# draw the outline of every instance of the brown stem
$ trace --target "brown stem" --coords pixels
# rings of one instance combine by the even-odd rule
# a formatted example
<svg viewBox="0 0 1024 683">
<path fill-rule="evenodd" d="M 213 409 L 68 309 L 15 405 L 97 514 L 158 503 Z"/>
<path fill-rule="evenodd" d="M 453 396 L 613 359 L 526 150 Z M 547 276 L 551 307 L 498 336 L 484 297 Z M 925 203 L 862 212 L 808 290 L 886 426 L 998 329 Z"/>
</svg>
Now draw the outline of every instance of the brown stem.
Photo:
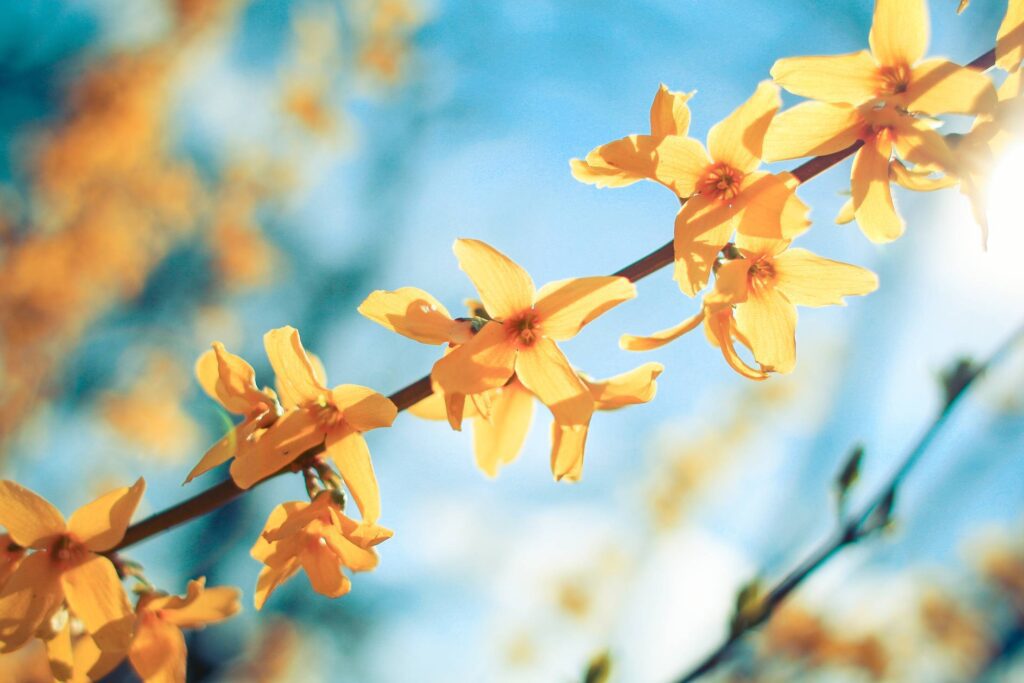
<svg viewBox="0 0 1024 683">
<path fill-rule="evenodd" d="M 111 553 L 147 539 L 156 534 L 206 514 L 226 504 L 244 492 L 231 481 L 227 480 L 170 508 L 155 514 L 129 527 L 122 542 Z M 671 241 L 613 274 L 636 282 L 673 263 L 673 243 Z M 802 184 L 851 155 L 864 143 L 859 141 L 849 147 L 834 153 L 810 159 L 791 171 Z M 396 405 L 399 411 L 403 411 L 432 394 L 430 379 L 428 375 L 396 391 L 389 397 Z M 971 62 L 968 66 L 982 70 L 992 67 L 996 51 L 992 49 Z M 257 485 L 292 469 L 290 465 L 256 484 Z"/>
</svg>

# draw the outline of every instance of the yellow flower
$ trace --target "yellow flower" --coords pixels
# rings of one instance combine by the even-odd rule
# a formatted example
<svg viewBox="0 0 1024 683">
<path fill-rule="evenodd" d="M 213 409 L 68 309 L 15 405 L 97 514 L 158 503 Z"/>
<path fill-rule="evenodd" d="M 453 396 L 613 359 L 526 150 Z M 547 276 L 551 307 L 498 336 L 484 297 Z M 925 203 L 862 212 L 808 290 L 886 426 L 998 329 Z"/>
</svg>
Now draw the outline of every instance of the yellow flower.
<svg viewBox="0 0 1024 683">
<path fill-rule="evenodd" d="M 630 136 L 595 149 L 588 155 L 586 166 L 576 161 L 573 167 L 577 179 L 602 185 L 623 185 L 645 176 L 666 185 L 685 201 L 675 220 L 675 278 L 684 293 L 692 297 L 707 283 L 715 257 L 736 230 L 745 235 L 780 238 L 794 236 L 808 227 L 807 208 L 794 194 L 798 181 L 788 173 L 776 175 L 756 170 L 760 164 L 765 131 L 781 103 L 777 86 L 769 82 L 762 82 L 751 98 L 709 131 L 707 149 L 699 142 L 683 135 L 651 136 Z M 611 166 L 620 170 L 619 175 L 609 176 L 600 170 Z"/>
<path fill-rule="evenodd" d="M 375 290 L 360 305 L 358 310 L 362 315 L 395 332 L 425 344 L 458 344 L 467 342 L 473 334 L 469 320 L 454 320 L 442 303 L 426 292 L 414 287 L 404 287 L 393 291 Z"/>
<path fill-rule="evenodd" d="M 624 277 L 583 277 L 552 282 L 537 290 L 528 274 L 508 257 L 482 242 L 461 238 L 455 242 L 454 249 L 461 267 L 474 284 L 490 320 L 467 342 L 456 347 L 433 365 L 432 378 L 445 394 L 450 422 L 454 428 L 460 428 L 465 397 L 503 386 L 513 375 L 548 407 L 560 425 L 576 429 L 586 426 L 595 407 L 588 388 L 572 369 L 556 342 L 572 338 L 589 322 L 611 308 L 636 296 L 635 286 Z"/>
<path fill-rule="evenodd" d="M 366 546 L 381 542 L 392 535 L 390 531 L 377 527 L 382 533 L 368 543 L 358 536 L 359 523 L 347 517 L 333 500 L 330 491 L 320 493 L 311 503 L 290 502 L 279 505 L 271 512 L 263 532 L 251 550 L 252 557 L 266 565 L 259 574 L 254 600 L 257 609 L 261 609 L 269 595 L 280 585 L 293 576 L 300 568 L 304 570 L 314 590 L 329 597 L 338 597 L 350 591 L 351 584 L 341 567 L 357 572 L 375 569 L 378 561 L 376 553 Z"/>
<path fill-rule="evenodd" d="M 11 481 L 0 481 L 0 523 L 19 546 L 37 551 L 24 558 L 0 591 L 0 651 L 7 652 L 20 648 L 58 611 L 64 600 L 102 650 L 120 652 L 127 649 L 133 633 L 133 614 L 113 564 L 100 553 L 111 550 L 120 542 L 145 488 L 145 482 L 140 478 L 133 486 L 116 489 L 77 510 L 67 522 L 55 507 L 31 491 Z"/>
<path fill-rule="evenodd" d="M 1018 70 L 1024 58 L 1024 0 L 1009 0 L 1006 14 L 997 34 L 996 53 L 996 66 L 1006 71 L 1011 72 Z"/>
<path fill-rule="evenodd" d="M 10 535 L 0 533 L 0 589 L 1 591 L 6 582 L 18 567 L 25 554 L 24 548 L 14 542 Z"/>
<path fill-rule="evenodd" d="M 496 477 L 500 467 L 514 461 L 520 453 L 531 424 L 535 396 L 514 376 L 508 383 L 485 393 L 486 414 L 468 407 L 465 416 L 473 418 L 474 450 L 477 465 L 487 476 Z M 652 400 L 656 391 L 656 379 L 664 369 L 660 363 L 647 363 L 633 370 L 605 380 L 592 380 L 583 374 L 578 375 L 590 392 L 596 410 L 611 410 Z M 552 422 L 551 468 L 555 479 L 579 480 L 582 472 L 585 442 L 589 425 L 581 429 L 561 426 L 556 420 Z M 412 407 L 409 411 L 420 418 L 442 420 L 446 417 L 443 393 L 436 393 Z"/>
<path fill-rule="evenodd" d="M 222 405 L 228 412 L 243 416 L 243 421 L 232 429 L 206 453 L 186 479 L 186 483 L 235 456 L 240 444 L 245 443 L 257 429 L 267 427 L 275 421 L 282 410 L 273 391 L 268 389 L 260 390 L 256 385 L 254 369 L 242 358 L 228 352 L 222 343 L 214 342 L 211 349 L 204 353 L 197 361 L 195 371 L 198 381 L 207 394 Z"/>
<path fill-rule="evenodd" d="M 239 611 L 240 590 L 229 587 L 205 588 L 205 577 L 189 582 L 186 595 L 182 597 L 149 593 L 141 595 L 137 607 L 137 628 L 128 655 L 132 666 L 144 682 L 184 683 L 186 678 L 186 646 L 182 629 L 196 629 L 231 617 Z"/>
<path fill-rule="evenodd" d="M 823 258 L 802 249 L 788 249 L 790 241 L 741 237 L 737 241 L 734 257 L 723 261 L 717 271 L 714 289 L 705 297 L 702 309 L 698 314 L 675 327 L 647 337 L 623 336 L 619 343 L 625 349 L 637 351 L 657 348 L 685 334 L 703 322 L 712 344 L 718 346 L 731 367 L 749 379 L 764 379 L 767 372 L 789 373 L 793 370 L 796 360 L 795 330 L 797 317 L 796 306 L 844 305 L 843 296 L 868 294 L 877 288 L 877 277 L 865 269 Z M 734 340 L 749 348 L 761 368 L 760 372 L 746 365 L 735 352 Z"/>
<path fill-rule="evenodd" d="M 936 115 L 946 113 L 976 114 L 991 109 L 995 102 L 995 94 L 991 82 L 981 72 L 938 58 L 923 60 L 930 40 L 926 0 L 876 0 L 869 42 L 871 50 L 841 55 L 788 58 L 777 60 L 770 73 L 776 82 L 792 93 L 824 102 L 860 105 L 882 101 L 901 110 Z"/>
</svg>

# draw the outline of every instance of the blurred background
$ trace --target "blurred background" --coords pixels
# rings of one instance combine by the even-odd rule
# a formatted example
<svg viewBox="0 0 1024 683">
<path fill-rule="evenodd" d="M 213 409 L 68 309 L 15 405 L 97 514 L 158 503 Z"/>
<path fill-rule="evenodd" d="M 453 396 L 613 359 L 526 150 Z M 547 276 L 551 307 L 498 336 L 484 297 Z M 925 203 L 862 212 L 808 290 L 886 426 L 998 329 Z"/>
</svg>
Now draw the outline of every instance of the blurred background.
<svg viewBox="0 0 1024 683">
<path fill-rule="evenodd" d="M 325 365 L 331 384 L 358 383 L 388 394 L 425 374 L 440 353 L 363 320 L 355 308 L 370 291 L 412 285 L 432 292 L 456 315 L 474 291 L 450 252 L 456 237 L 482 238 L 524 266 L 538 284 L 566 277 L 610 273 L 670 240 L 677 200 L 654 183 L 603 191 L 573 181 L 567 162 L 610 140 L 647 129 L 648 108 L 658 85 L 693 91 L 691 134 L 698 138 L 750 95 L 778 57 L 864 49 L 871 20 L 870 0 L 720 3 L 703 0 L 132 0 L 1 0 L 0 10 L 0 470 L 67 511 L 143 474 L 149 485 L 138 519 L 194 494 L 227 475 L 216 471 L 182 489 L 184 475 L 231 423 L 193 379 L 193 361 L 217 339 L 255 365 L 260 383 L 272 382 L 261 339 L 269 328 L 292 324 Z M 834 479 L 854 443 L 866 447 L 863 475 L 851 501 L 866 501 L 928 424 L 943 400 L 939 376 L 956 358 L 985 356 L 1024 319 L 1023 221 L 1017 203 L 1024 157 L 997 173 L 989 251 L 983 250 L 966 202 L 954 189 L 925 196 L 895 190 L 908 233 L 894 245 L 872 246 L 855 227 L 833 224 L 849 185 L 849 160 L 800 189 L 816 224 L 797 246 L 876 270 L 882 288 L 844 308 L 800 309 L 797 371 L 756 386 L 734 374 L 699 332 L 648 355 L 619 351 L 618 335 L 664 329 L 696 311 L 664 270 L 639 283 L 639 299 L 612 310 L 563 347 L 573 364 L 595 377 L 611 376 L 653 359 L 666 365 L 653 403 L 594 416 L 581 483 L 554 483 L 548 466 L 548 416 L 539 409 L 522 456 L 491 481 L 475 468 L 470 434 L 401 414 L 393 428 L 368 435 L 393 539 L 380 547 L 380 568 L 353 578 L 353 592 L 335 601 L 315 594 L 301 575 L 277 591 L 259 615 L 250 607 L 258 565 L 247 553 L 274 504 L 304 497 L 301 477 L 282 477 L 207 517 L 147 541 L 129 552 L 159 588 L 179 594 L 194 575 L 243 588 L 243 614 L 188 637 L 191 681 L 580 681 L 596 659 L 611 663 L 611 681 L 671 682 L 725 637 L 738 591 L 754 577 L 775 581 L 836 526 Z M 715 679 L 742 681 L 1009 681 L 1024 678 L 1023 355 L 1011 353 L 971 394 L 900 491 L 892 530 L 843 554 L 816 574 Z M 932 52 L 965 63 L 991 48 L 1006 2 L 977 0 L 959 17 L 953 0 L 932 1 Z M 44 680 L 36 650 L 0 656 L 3 680 Z M 111 680 L 134 680 L 124 667 Z"/>
</svg>

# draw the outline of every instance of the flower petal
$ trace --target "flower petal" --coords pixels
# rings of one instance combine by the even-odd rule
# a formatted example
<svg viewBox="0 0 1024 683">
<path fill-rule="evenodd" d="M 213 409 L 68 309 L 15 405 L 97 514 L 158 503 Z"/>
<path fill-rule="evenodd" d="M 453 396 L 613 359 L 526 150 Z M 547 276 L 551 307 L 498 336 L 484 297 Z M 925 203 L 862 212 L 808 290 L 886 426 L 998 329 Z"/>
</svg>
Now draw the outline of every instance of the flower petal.
<svg viewBox="0 0 1024 683">
<path fill-rule="evenodd" d="M 455 324 L 446 308 L 437 300 L 426 292 L 414 287 L 404 287 L 392 291 L 378 290 L 371 293 L 358 307 L 358 311 L 365 317 L 397 333 L 425 344 L 440 344 L 452 341 L 452 335 L 455 330 Z"/>
<path fill-rule="evenodd" d="M 914 191 L 933 191 L 947 188 L 956 185 L 959 181 L 955 176 L 947 175 L 936 176 L 931 170 L 923 171 L 911 170 L 898 160 L 894 159 L 890 164 L 890 181 L 895 182 L 904 188 Z"/>
<path fill-rule="evenodd" d="M 351 583 L 341 570 L 339 559 L 336 554 L 324 546 L 322 549 L 305 551 L 299 554 L 299 561 L 306 574 L 313 589 L 318 593 L 333 598 L 339 597 L 347 593 L 351 588 Z"/>
<path fill-rule="evenodd" d="M 723 306 L 730 306 L 745 302 L 749 294 L 749 272 L 754 260 L 743 258 L 725 261 L 717 271 L 714 289 L 704 297 L 704 305 L 716 310 Z"/>
<path fill-rule="evenodd" d="M 179 628 L 158 618 L 141 619 L 135 638 L 129 650 L 129 659 L 136 672 L 143 681 L 166 683 L 184 683 L 186 679 L 186 668 L 187 654 L 184 636 Z"/>
<path fill-rule="evenodd" d="M 123 487 L 110 492 L 75 511 L 68 520 L 68 531 L 93 552 L 103 552 L 111 549 L 121 541 L 145 489 L 145 481 L 141 477 L 130 487 Z"/>
<path fill-rule="evenodd" d="M 336 527 L 331 527 L 324 530 L 323 537 L 327 545 L 341 563 L 343 565 L 353 571 L 358 572 L 370 571 L 378 566 L 379 558 L 374 550 L 357 545 L 340 533 Z"/>
<path fill-rule="evenodd" d="M 810 225 L 808 217 L 809 209 L 794 193 L 799 183 L 795 177 L 788 173 L 772 174 L 765 172 L 752 172 L 743 179 L 740 191 L 733 205 L 737 213 L 735 224 L 737 232 L 746 236 L 776 239 L 791 238 L 807 230 Z"/>
<path fill-rule="evenodd" d="M 977 70 L 961 66 L 947 60 L 935 58 L 924 61 L 914 68 L 906 91 L 898 99 L 899 104 L 909 111 L 920 112 L 931 115 L 950 114 L 976 114 L 989 112 L 995 107 L 997 100 L 996 92 L 990 79 L 983 73 Z"/>
<path fill-rule="evenodd" d="M 253 431 L 256 425 L 250 422 L 237 425 L 231 429 L 206 452 L 199 462 L 189 473 L 184 483 L 188 483 L 197 477 L 217 467 L 235 456 L 238 449 L 239 444 L 245 441 Z"/>
<path fill-rule="evenodd" d="M 843 296 L 867 295 L 878 288 L 878 277 L 868 269 L 824 258 L 803 249 L 795 248 L 778 255 L 774 260 L 776 278 L 775 286 L 792 304 L 806 306 L 844 305 Z"/>
<path fill-rule="evenodd" d="M 766 371 L 784 373 L 792 372 L 796 362 L 795 336 L 796 316 L 796 308 L 779 292 L 773 289 L 760 286 L 754 283 L 747 301 L 737 306 L 735 310 L 736 329 L 748 339 L 755 358 Z"/>
<path fill-rule="evenodd" d="M 250 439 L 240 443 L 237 454 L 230 467 L 230 474 L 235 483 L 243 489 L 247 489 L 259 481 L 274 474 L 293 461 L 305 452 L 321 443 L 324 439 L 324 430 L 314 417 L 305 410 L 293 410 L 286 413 L 270 427 L 254 434 Z"/>
<path fill-rule="evenodd" d="M 881 64 L 891 66 L 911 66 L 923 58 L 926 52 L 929 39 L 929 19 L 925 0 L 876 0 L 873 21 L 869 36 L 869 42 L 873 55 Z"/>
<path fill-rule="evenodd" d="M 66 681 L 71 680 L 74 674 L 74 660 L 71 640 L 70 621 L 65 612 L 63 626 L 51 637 L 45 639 L 46 654 L 49 661 L 50 670 L 55 680 L 60 681 Z"/>
<path fill-rule="evenodd" d="M 844 103 L 856 106 L 874 99 L 880 86 L 877 63 L 868 51 L 862 51 L 854 53 L 831 56 L 792 57 L 777 60 L 771 70 L 774 81 L 791 93 L 811 99 L 834 103 Z"/>
<path fill-rule="evenodd" d="M 527 309 L 533 304 L 535 289 L 532 280 L 525 270 L 502 253 L 481 241 L 470 239 L 458 239 L 454 245 L 454 251 L 461 269 L 467 274 L 477 290 L 486 310 L 495 318 L 502 319 Z"/>
<path fill-rule="evenodd" d="M 896 122 L 894 129 L 893 142 L 899 155 L 908 162 L 945 170 L 956 167 L 956 161 L 943 136 L 933 129 L 927 122 L 909 117 L 900 117 Z"/>
<path fill-rule="evenodd" d="M 847 148 L 857 140 L 860 129 L 864 124 L 853 105 L 821 102 L 803 102 L 775 116 L 766 134 L 764 146 L 764 160 L 775 161 L 829 154 Z"/>
<path fill-rule="evenodd" d="M 259 573 L 254 594 L 254 605 L 257 610 L 261 609 L 274 590 L 293 576 L 299 570 L 300 566 L 298 559 L 294 558 L 278 567 L 265 566 Z"/>
<path fill-rule="evenodd" d="M 113 564 L 104 556 L 90 554 L 84 560 L 65 569 L 60 578 L 66 600 L 71 610 L 82 622 L 101 650 L 109 652 L 122 652 L 127 650 L 132 639 L 135 619 L 132 610 Z"/>
<path fill-rule="evenodd" d="M 456 348 L 435 363 L 432 370 L 432 380 L 447 394 L 475 394 L 503 385 L 512 374 L 516 350 L 515 345 L 510 341 L 503 325 L 497 321 L 486 324 L 470 341 Z"/>
<path fill-rule="evenodd" d="M 373 429 L 391 426 L 397 414 L 397 408 L 391 400 L 379 393 L 363 386 L 347 384 L 336 387 L 331 391 L 332 401 L 337 408 L 341 410 L 345 422 L 358 431 L 365 432 Z"/>
<path fill-rule="evenodd" d="M 667 186 L 678 196 L 686 197 L 692 194 L 699 179 L 711 160 L 701 143 L 691 138 L 680 136 L 659 137 L 632 135 L 596 148 L 588 155 L 586 164 L 577 161 L 572 164 L 573 175 L 577 180 L 595 184 L 599 187 L 628 185 L 641 179 L 650 179 Z"/>
<path fill-rule="evenodd" d="M 1019 0 L 1009 0 L 1007 12 L 997 32 L 996 51 L 996 66 L 1008 72 L 1014 72 L 1018 70 L 1024 57 L 1024 3 Z"/>
<path fill-rule="evenodd" d="M 53 505 L 32 491 L 12 481 L 0 479 L 0 526 L 4 527 L 18 545 L 28 548 L 41 548 L 46 546 L 48 541 L 55 535 L 63 533 L 66 527 L 63 516 Z"/>
<path fill-rule="evenodd" d="M 687 136 L 689 127 L 691 115 L 687 102 L 695 93 L 684 93 L 671 91 L 662 83 L 656 94 L 650 110 L 651 137 L 665 137 L 670 135 Z"/>
<path fill-rule="evenodd" d="M 592 380 L 582 377 L 595 402 L 596 409 L 604 411 L 615 410 L 630 405 L 646 403 L 654 399 L 657 386 L 655 379 L 664 371 L 664 366 L 656 362 L 649 362 L 624 373 L 602 380 Z"/>
<path fill-rule="evenodd" d="M 445 420 L 447 416 L 445 404 L 445 397 L 443 391 L 436 391 L 430 395 L 415 404 L 408 409 L 408 412 L 418 418 L 437 421 Z"/>
<path fill-rule="evenodd" d="M 662 331 L 656 332 L 649 336 L 638 336 L 625 334 L 620 337 L 619 344 L 620 348 L 631 351 L 646 351 L 659 348 L 671 342 L 696 328 L 703 321 L 704 313 L 703 307 L 698 313 L 677 325 Z"/>
<path fill-rule="evenodd" d="M 597 276 L 560 280 L 546 284 L 538 292 L 535 307 L 544 336 L 557 340 L 566 340 L 576 335 L 582 327 L 609 309 L 636 296 L 636 286 L 624 277 L 608 276 Z"/>
<path fill-rule="evenodd" d="M 733 232 L 737 208 L 724 203 L 709 200 L 702 196 L 696 196 L 685 203 L 678 213 L 675 221 L 674 248 L 675 267 L 673 276 L 684 293 L 692 297 L 706 285 L 718 253 L 728 242 Z"/>
<path fill-rule="evenodd" d="M 573 370 L 565 357 L 553 340 L 541 337 L 531 346 L 520 349 L 515 365 L 517 375 L 522 384 L 547 406 L 558 421 L 564 425 L 580 425 L 587 424 L 594 409 L 594 402 L 586 386 Z"/>
<path fill-rule="evenodd" d="M 708 149 L 715 162 L 725 163 L 745 174 L 757 169 L 763 153 L 764 138 L 773 117 L 780 107 L 781 103 L 778 86 L 770 81 L 761 81 L 753 95 L 726 118 L 712 127 L 708 134 Z"/>
<path fill-rule="evenodd" d="M 751 380 L 760 381 L 767 379 L 768 375 L 762 370 L 756 370 L 746 364 L 738 355 L 733 344 L 734 337 L 743 336 L 737 331 L 732 307 L 724 307 L 716 311 L 709 311 L 705 319 L 705 329 L 709 342 L 720 349 L 724 358 L 729 366 L 742 376 Z"/>
<path fill-rule="evenodd" d="M 230 618 L 240 610 L 240 591 L 235 587 L 220 586 L 207 589 L 205 585 L 205 576 L 188 582 L 186 597 L 170 596 L 159 607 L 163 620 L 180 628 L 198 628 Z"/>
<path fill-rule="evenodd" d="M 317 401 L 328 390 L 319 379 L 313 365 L 302 345 L 298 330 L 289 326 L 272 329 L 264 335 L 264 343 L 268 358 L 275 372 L 277 389 L 283 405 L 289 408 Z"/>
<path fill-rule="evenodd" d="M 515 380 L 492 391 L 491 412 L 489 420 L 479 417 L 474 420 L 473 427 L 474 451 L 477 465 L 481 471 L 491 477 L 497 476 L 500 467 L 515 460 L 521 450 L 530 427 L 532 418 L 534 397 L 520 382 Z"/>
<path fill-rule="evenodd" d="M 865 141 L 864 146 L 855 154 L 851 178 L 852 198 L 856 220 L 863 233 L 872 241 L 878 243 L 895 240 L 903 233 L 904 225 L 894 206 L 889 185 L 889 164 L 892 144 L 887 136 L 879 134 Z"/>
<path fill-rule="evenodd" d="M 213 342 L 212 349 L 201 355 L 197 362 L 195 370 L 198 379 L 205 392 L 216 400 L 228 411 L 235 414 L 246 415 L 256 411 L 264 411 L 272 405 L 272 398 L 257 388 L 254 369 L 242 358 L 227 351 L 221 342 Z"/>
<path fill-rule="evenodd" d="M 361 513 L 362 521 L 373 524 L 380 517 L 380 494 L 368 447 L 365 440 L 360 433 L 348 430 L 340 430 L 329 433 L 325 444 L 327 454 L 332 458 Z"/>
<path fill-rule="evenodd" d="M 589 425 L 564 426 L 555 421 L 552 424 L 552 440 L 551 463 L 552 473 L 556 481 L 566 480 L 572 482 L 579 481 L 582 474 L 585 446 L 589 429 Z"/>
<path fill-rule="evenodd" d="M 0 652 L 9 652 L 19 649 L 29 641 L 43 622 L 49 619 L 61 604 L 63 597 L 60 585 L 60 567 L 49 552 L 37 552 L 25 558 L 7 581 L 0 594 Z"/>
</svg>

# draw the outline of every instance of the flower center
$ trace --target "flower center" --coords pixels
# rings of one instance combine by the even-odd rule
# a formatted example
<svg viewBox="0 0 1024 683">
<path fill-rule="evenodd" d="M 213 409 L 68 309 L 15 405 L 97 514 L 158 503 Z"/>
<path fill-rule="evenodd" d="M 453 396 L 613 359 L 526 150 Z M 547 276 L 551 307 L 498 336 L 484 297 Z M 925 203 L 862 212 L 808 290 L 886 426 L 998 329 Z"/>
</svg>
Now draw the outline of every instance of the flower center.
<svg viewBox="0 0 1024 683">
<path fill-rule="evenodd" d="M 535 313 L 530 311 L 509 319 L 504 323 L 507 327 L 509 336 L 516 341 L 517 345 L 529 347 L 533 345 L 538 339 L 540 335 L 539 322 Z"/>
<path fill-rule="evenodd" d="M 773 283 L 776 277 L 776 272 L 773 264 L 770 260 L 762 258 L 754 262 L 749 268 L 748 273 L 751 283 L 756 283 L 763 286 Z"/>
<path fill-rule="evenodd" d="M 68 534 L 63 534 L 56 539 L 50 549 L 51 557 L 54 562 L 62 564 L 70 564 L 79 560 L 89 551 L 76 539 Z"/>
<path fill-rule="evenodd" d="M 739 193 L 744 174 L 732 167 L 724 163 L 719 163 L 709 167 L 704 176 L 698 184 L 698 193 L 723 201 L 729 201 L 735 198 Z"/>
<path fill-rule="evenodd" d="M 343 420 L 343 413 L 333 403 L 327 394 L 321 394 L 312 410 L 314 418 L 323 428 L 328 429 L 338 426 Z"/>
<path fill-rule="evenodd" d="M 896 95 L 904 93 L 908 88 L 911 75 L 911 69 L 906 65 L 882 67 L 879 72 L 880 82 L 878 93 L 881 97 Z"/>
</svg>

